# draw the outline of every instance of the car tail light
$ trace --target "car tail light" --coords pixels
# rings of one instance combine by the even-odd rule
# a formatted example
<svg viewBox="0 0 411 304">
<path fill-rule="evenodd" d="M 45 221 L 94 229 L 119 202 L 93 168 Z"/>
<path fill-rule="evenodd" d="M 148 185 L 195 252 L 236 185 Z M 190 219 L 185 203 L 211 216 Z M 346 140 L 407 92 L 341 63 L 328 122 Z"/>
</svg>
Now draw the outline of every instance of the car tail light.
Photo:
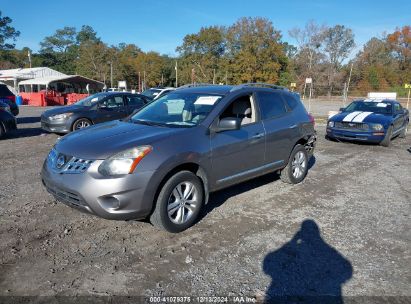
<svg viewBox="0 0 411 304">
<path fill-rule="evenodd" d="M 313 125 L 314 127 L 315 125 L 315 120 L 313 115 L 309 114 L 308 115 L 310 121 Z"/>
</svg>

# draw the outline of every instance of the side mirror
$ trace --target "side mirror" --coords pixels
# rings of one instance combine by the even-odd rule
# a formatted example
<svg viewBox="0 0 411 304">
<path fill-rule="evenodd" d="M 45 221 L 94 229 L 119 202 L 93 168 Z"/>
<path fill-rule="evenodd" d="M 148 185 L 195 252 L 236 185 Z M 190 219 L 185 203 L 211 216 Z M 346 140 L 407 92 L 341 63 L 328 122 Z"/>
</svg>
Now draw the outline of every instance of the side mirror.
<svg viewBox="0 0 411 304">
<path fill-rule="evenodd" d="M 241 119 L 232 117 L 227 117 L 220 120 L 216 128 L 215 127 L 215 132 L 219 132 L 231 130 L 236 130 L 240 129 L 241 123 Z"/>
<path fill-rule="evenodd" d="M 344 112 L 345 111 L 345 107 L 344 109 L 343 107 L 339 109 L 340 112 Z"/>
</svg>

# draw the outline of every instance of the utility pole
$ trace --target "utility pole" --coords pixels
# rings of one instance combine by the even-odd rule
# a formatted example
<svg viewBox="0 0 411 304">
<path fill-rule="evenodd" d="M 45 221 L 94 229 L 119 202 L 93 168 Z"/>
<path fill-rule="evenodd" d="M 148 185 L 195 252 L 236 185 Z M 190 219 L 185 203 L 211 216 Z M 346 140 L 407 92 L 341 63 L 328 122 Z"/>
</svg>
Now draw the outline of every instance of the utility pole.
<svg viewBox="0 0 411 304">
<path fill-rule="evenodd" d="M 143 80 L 144 78 L 143 84 L 143 88 L 145 91 L 146 87 L 146 72 L 144 69 L 143 74 Z"/>
<path fill-rule="evenodd" d="M 193 85 L 195 81 L 195 70 L 196 69 L 192 68 L 191 78 L 192 82 Z"/>
<path fill-rule="evenodd" d="M 308 112 L 310 113 L 311 106 L 312 90 L 313 84 L 311 80 L 309 94 L 309 99 Z"/>
<path fill-rule="evenodd" d="M 225 83 L 227 86 L 228 82 L 227 83 L 228 79 L 227 81 L 228 77 L 228 73 L 226 70 L 225 77 Z"/>
<path fill-rule="evenodd" d="M 32 68 L 31 54 L 29 49 L 28 53 L 29 67 Z"/>
<path fill-rule="evenodd" d="M 161 77 L 161 86 L 163 86 L 164 79 L 163 74 L 162 72 Z"/>
<path fill-rule="evenodd" d="M 352 72 L 353 63 L 351 63 L 350 74 L 348 77 L 347 91 L 346 93 L 348 99 L 348 90 L 350 87 L 351 78 Z"/>
<path fill-rule="evenodd" d="M 139 70 L 138 75 L 138 90 L 140 94 L 142 92 L 141 87 L 141 73 Z"/>
<path fill-rule="evenodd" d="M 113 66 L 112 61 L 109 62 L 110 66 L 110 85 L 112 89 L 113 87 Z"/>
<path fill-rule="evenodd" d="M 215 67 L 213 70 L 213 84 L 215 84 L 215 78 L 216 74 L 215 71 Z"/>
<path fill-rule="evenodd" d="M 175 66 L 176 78 L 175 86 L 177 89 L 178 85 L 178 64 L 176 60 Z"/>
</svg>

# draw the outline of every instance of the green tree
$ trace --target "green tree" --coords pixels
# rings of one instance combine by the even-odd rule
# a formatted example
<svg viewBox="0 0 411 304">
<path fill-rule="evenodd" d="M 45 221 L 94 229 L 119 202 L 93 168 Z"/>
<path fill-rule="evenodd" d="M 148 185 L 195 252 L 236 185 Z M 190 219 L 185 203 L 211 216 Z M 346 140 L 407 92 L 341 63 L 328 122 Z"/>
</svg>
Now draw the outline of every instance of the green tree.
<svg viewBox="0 0 411 304">
<path fill-rule="evenodd" d="M 58 29 L 53 35 L 45 37 L 42 42 L 39 43 L 41 47 L 40 52 L 43 58 L 43 63 L 44 65 L 55 69 L 61 72 L 69 74 L 73 74 L 75 70 L 75 61 L 77 57 L 78 53 L 78 48 L 76 44 L 76 37 L 77 33 L 75 27 L 65 27 L 62 29 Z"/>
<path fill-rule="evenodd" d="M 335 27 L 329 28 L 324 32 L 323 37 L 323 52 L 327 55 L 328 59 L 328 94 L 331 95 L 333 89 L 335 77 L 340 70 L 342 66 L 343 61 L 348 58 L 348 57 L 355 46 L 354 37 L 352 30 L 342 25 L 336 25 Z"/>
<path fill-rule="evenodd" d="M 179 52 L 181 56 L 181 65 L 183 78 L 182 81 L 187 83 L 192 81 L 199 82 L 205 82 L 214 83 L 217 81 L 216 77 L 221 59 L 225 51 L 225 42 L 223 28 L 216 26 L 212 26 L 210 27 L 202 27 L 198 33 L 186 35 L 183 40 L 183 44 L 177 48 L 177 52 Z M 195 75 L 195 79 L 191 79 L 192 73 Z"/>
<path fill-rule="evenodd" d="M 227 57 L 230 69 L 231 81 L 235 83 L 252 82 L 262 82 L 277 83 L 281 69 L 285 70 L 285 66 L 288 60 L 284 51 L 284 47 L 280 41 L 281 35 L 279 31 L 275 30 L 272 24 L 268 19 L 262 18 L 241 18 L 233 25 L 227 29 Z"/>
<path fill-rule="evenodd" d="M 15 43 L 7 43 L 8 40 L 16 41 L 16 39 L 20 34 L 20 32 L 16 30 L 12 25 L 11 27 L 12 19 L 6 16 L 2 17 L 2 13 L 0 10 L 0 50 L 7 50 L 12 49 L 15 47 Z"/>
</svg>

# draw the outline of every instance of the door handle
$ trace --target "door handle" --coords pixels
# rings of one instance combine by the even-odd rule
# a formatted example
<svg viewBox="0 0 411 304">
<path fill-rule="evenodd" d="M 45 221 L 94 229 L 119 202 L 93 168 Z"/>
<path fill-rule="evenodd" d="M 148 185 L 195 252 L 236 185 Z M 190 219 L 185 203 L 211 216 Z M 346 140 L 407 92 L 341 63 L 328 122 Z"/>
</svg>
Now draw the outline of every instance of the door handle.
<svg viewBox="0 0 411 304">
<path fill-rule="evenodd" d="M 254 139 L 259 139 L 263 137 L 265 135 L 262 133 L 258 133 L 256 134 L 250 138 Z"/>
<path fill-rule="evenodd" d="M 295 128 L 298 126 L 295 124 L 289 127 L 290 129 Z"/>
</svg>

